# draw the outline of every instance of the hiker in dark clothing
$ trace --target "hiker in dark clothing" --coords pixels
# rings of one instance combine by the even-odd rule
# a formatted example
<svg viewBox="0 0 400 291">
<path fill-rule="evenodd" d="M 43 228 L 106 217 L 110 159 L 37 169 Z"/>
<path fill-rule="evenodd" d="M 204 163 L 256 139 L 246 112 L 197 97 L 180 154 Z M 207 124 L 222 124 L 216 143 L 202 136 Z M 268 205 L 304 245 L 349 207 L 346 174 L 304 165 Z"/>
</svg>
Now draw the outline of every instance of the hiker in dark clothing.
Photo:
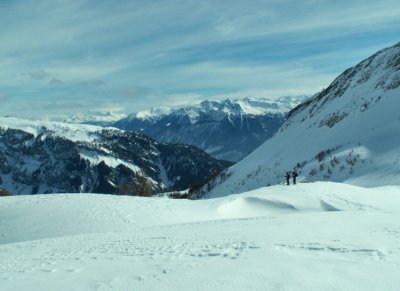
<svg viewBox="0 0 400 291">
<path fill-rule="evenodd" d="M 292 172 L 293 183 L 295 186 L 296 182 L 296 179 L 298 175 L 299 174 L 295 171 Z"/>
<path fill-rule="evenodd" d="M 287 172 L 285 176 L 287 185 L 290 185 L 290 172 Z"/>
</svg>

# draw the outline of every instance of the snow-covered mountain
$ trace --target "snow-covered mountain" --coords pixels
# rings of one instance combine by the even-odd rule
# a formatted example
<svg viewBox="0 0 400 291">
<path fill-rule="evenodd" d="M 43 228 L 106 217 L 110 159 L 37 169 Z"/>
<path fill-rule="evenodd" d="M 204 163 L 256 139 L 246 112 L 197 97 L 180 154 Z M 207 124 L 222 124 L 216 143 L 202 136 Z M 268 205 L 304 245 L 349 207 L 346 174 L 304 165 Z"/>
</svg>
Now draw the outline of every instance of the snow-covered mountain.
<svg viewBox="0 0 400 291">
<path fill-rule="evenodd" d="M 347 70 L 334 80 L 331 85 L 291 111 L 287 120 L 275 136 L 264 143 L 241 162 L 235 165 L 222 177 L 215 181 L 216 186 L 210 195 L 222 195 L 228 193 L 236 193 L 251 189 L 283 182 L 285 172 L 295 169 L 300 173 L 300 180 L 307 181 L 325 180 L 345 182 L 357 185 L 370 186 L 400 184 L 400 43 L 389 48 L 383 49 L 355 66 Z"/>
<path fill-rule="evenodd" d="M 159 143 L 144 135 L 112 128 L 106 128 L 88 125 L 25 120 L 11 117 L 0 117 L 0 187 L 5 188 L 15 194 L 28 194 L 70 192 L 70 193 L 85 192 L 147 195 L 151 193 L 167 189 L 177 190 L 187 188 L 192 184 L 201 182 L 225 168 L 226 164 L 216 160 L 201 150 L 193 146 Z"/>
<path fill-rule="evenodd" d="M 80 124 L 85 124 L 101 126 L 109 126 L 116 122 L 117 121 L 122 119 L 126 117 L 127 115 L 123 113 L 102 112 L 90 111 L 89 112 L 83 113 L 77 113 L 69 118 L 63 121 L 67 123 Z"/>
<path fill-rule="evenodd" d="M 247 98 L 234 100 L 227 99 L 223 101 L 204 101 L 197 105 L 188 106 L 172 110 L 167 108 L 153 109 L 149 111 L 139 112 L 117 122 L 113 126 L 121 129 L 144 133 L 162 142 L 191 144 L 200 148 L 217 158 L 232 161 L 239 161 L 263 142 L 274 134 L 282 124 L 287 113 L 307 97 L 285 97 L 273 100 L 264 98 L 256 99 Z"/>
</svg>

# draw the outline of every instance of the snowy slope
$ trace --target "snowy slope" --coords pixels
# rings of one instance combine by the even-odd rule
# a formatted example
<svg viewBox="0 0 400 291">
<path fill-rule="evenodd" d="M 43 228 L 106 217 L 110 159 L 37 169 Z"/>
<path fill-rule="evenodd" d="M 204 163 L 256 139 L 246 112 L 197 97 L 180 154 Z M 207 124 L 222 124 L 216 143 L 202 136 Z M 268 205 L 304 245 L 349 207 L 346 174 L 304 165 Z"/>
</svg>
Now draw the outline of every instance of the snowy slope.
<svg viewBox="0 0 400 291">
<path fill-rule="evenodd" d="M 229 178 L 225 182 L 216 181 L 217 186 L 211 195 L 221 195 L 221 193 L 235 193 L 283 182 L 285 172 L 295 169 L 300 173 L 300 180 L 314 181 L 319 180 L 342 181 L 357 185 L 372 186 L 381 185 L 400 184 L 400 78 L 400 43 L 379 52 L 352 68 L 347 70 L 341 75 L 327 88 L 290 112 L 289 117 L 277 134 L 262 145 L 242 161 L 231 168 L 228 174 Z"/>
<path fill-rule="evenodd" d="M 0 199 L 0 290 L 219 290 L 353 290 L 398 290 L 400 266 L 400 187 L 364 188 L 342 184 L 319 182 L 288 187 L 275 186 L 221 198 L 195 201 L 99 195 L 65 194 L 5 197 Z"/>
<path fill-rule="evenodd" d="M 257 99 L 247 98 L 233 100 L 229 99 L 221 101 L 204 101 L 198 104 L 170 110 L 166 108 L 155 109 L 134 114 L 115 123 L 114 126 L 121 129 L 144 133 L 161 142 L 189 144 L 197 146 L 217 158 L 237 162 L 274 134 L 282 124 L 288 112 L 307 97 L 300 97 L 285 97 L 274 99 L 261 98 Z"/>
</svg>

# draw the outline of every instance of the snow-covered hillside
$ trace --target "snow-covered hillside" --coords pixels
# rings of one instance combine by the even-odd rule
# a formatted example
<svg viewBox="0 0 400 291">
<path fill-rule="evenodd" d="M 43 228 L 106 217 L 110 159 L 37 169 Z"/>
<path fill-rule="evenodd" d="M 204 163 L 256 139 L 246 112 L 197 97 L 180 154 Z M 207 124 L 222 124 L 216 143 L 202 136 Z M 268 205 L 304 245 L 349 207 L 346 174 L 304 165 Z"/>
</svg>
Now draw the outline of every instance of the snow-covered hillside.
<svg viewBox="0 0 400 291">
<path fill-rule="evenodd" d="M 0 197 L 0 290 L 167 290 L 271 290 L 308 290 L 349 290 L 356 291 L 381 290 L 390 291 L 398 290 L 400 281 L 400 187 L 386 187 L 368 189 L 342 184 L 320 182 L 300 184 L 296 186 L 275 186 L 221 198 L 195 201 L 101 195 L 68 194 Z"/>
<path fill-rule="evenodd" d="M 163 142 L 189 144 L 197 146 L 217 158 L 233 161 L 240 160 L 268 138 L 272 136 L 282 124 L 287 113 L 307 97 L 284 97 L 272 100 L 265 98 L 255 99 L 249 98 L 219 101 L 204 101 L 197 105 L 188 106 L 171 110 L 167 108 L 154 109 L 131 115 L 115 123 L 114 127 L 137 132 L 141 132 Z"/>
<path fill-rule="evenodd" d="M 191 185 L 206 180 L 208 176 L 215 174 L 226 168 L 225 163 L 219 162 L 194 146 L 174 145 L 159 143 L 144 135 L 131 132 L 127 132 L 114 128 L 106 128 L 88 125 L 25 120 L 9 117 L 0 117 L 0 186 L 15 194 L 34 194 L 41 193 L 90 192 L 116 194 L 136 194 L 145 195 L 167 189 L 175 190 L 186 189 Z"/>
<path fill-rule="evenodd" d="M 217 186 L 210 195 L 218 195 L 230 193 L 236 193 L 283 182 L 285 172 L 295 169 L 300 173 L 300 180 L 309 181 L 323 180 L 334 181 L 342 181 L 356 185 L 370 186 L 400 184 L 400 43 L 392 47 L 380 51 L 342 74 L 327 88 L 290 112 L 289 117 L 277 134 L 258 148 L 242 161 L 231 168 L 225 182 L 216 181 Z"/>
</svg>

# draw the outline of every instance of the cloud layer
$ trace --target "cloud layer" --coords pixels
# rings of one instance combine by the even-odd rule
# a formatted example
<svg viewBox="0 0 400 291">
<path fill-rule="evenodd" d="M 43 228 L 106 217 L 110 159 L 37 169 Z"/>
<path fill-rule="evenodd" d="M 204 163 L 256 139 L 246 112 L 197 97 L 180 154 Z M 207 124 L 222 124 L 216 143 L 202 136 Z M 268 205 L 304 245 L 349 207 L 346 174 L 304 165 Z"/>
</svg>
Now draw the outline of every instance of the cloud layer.
<svg viewBox="0 0 400 291">
<path fill-rule="evenodd" d="M 135 111 L 158 105 L 177 105 L 194 102 L 204 98 L 224 98 L 230 96 L 271 96 L 313 94 L 330 83 L 335 76 L 377 50 L 398 42 L 400 12 L 397 1 L 388 0 L 376 1 L 281 0 L 223 1 L 164 1 L 76 0 L 0 1 L 0 30 L 2 37 L 0 68 L 0 114 L 39 118 L 45 116 L 62 118 L 76 111 L 103 110 Z"/>
</svg>

